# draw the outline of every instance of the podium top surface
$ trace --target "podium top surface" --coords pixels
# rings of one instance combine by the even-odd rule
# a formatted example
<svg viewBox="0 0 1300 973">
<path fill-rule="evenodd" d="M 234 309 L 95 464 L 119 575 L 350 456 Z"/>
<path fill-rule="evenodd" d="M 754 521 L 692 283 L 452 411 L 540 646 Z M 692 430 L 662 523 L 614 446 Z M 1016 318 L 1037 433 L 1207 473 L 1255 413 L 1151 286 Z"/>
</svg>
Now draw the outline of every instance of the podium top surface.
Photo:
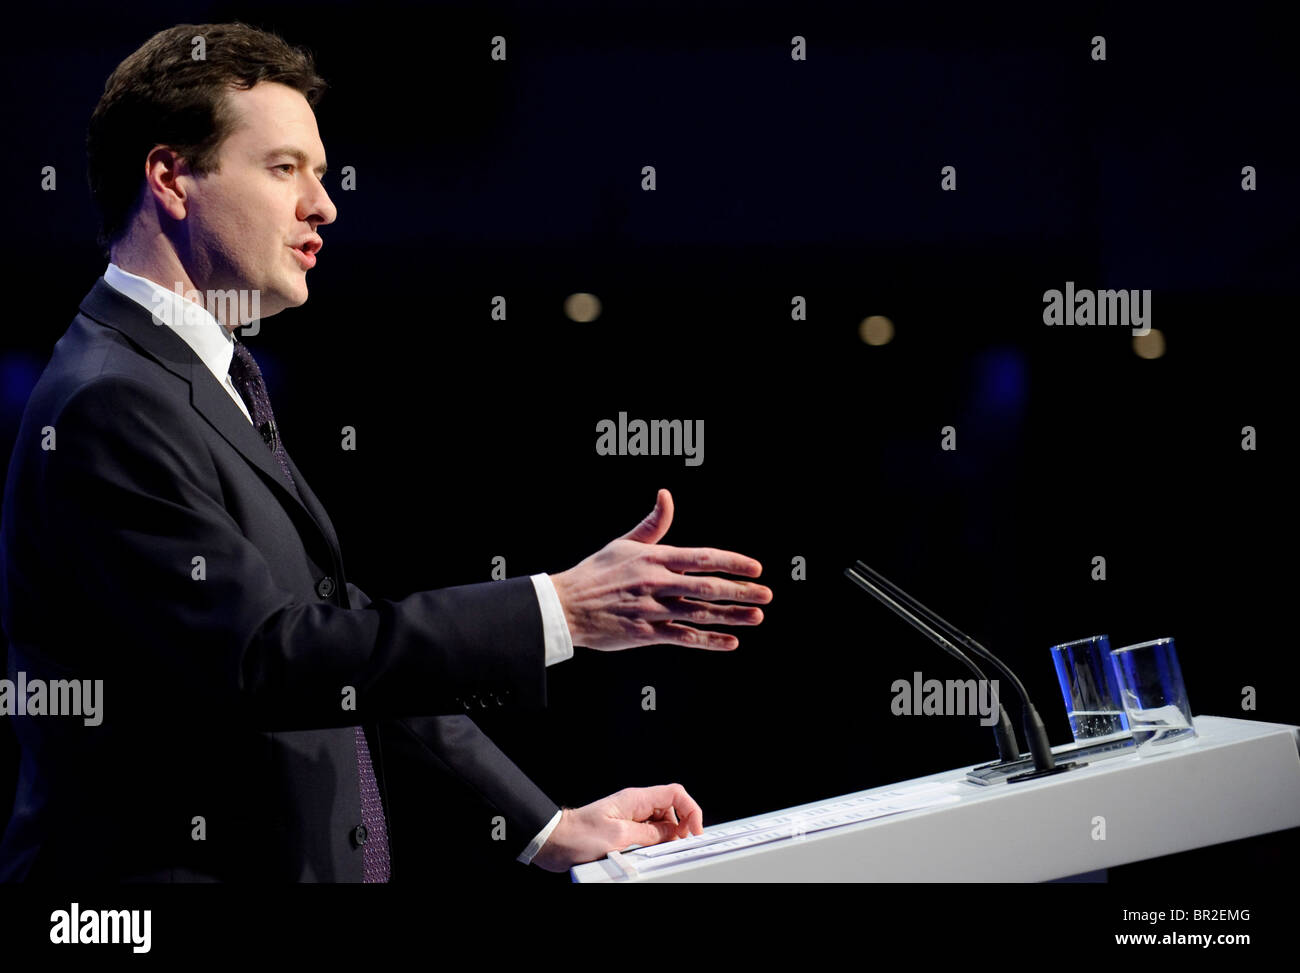
<svg viewBox="0 0 1300 973">
<path fill-rule="evenodd" d="M 986 833 L 991 817 L 974 808 L 1004 801 L 994 818 L 1014 818 L 1016 828 L 1043 818 L 1054 820 L 1081 800 L 1097 804 L 1106 795 L 1138 794 L 1139 787 L 1150 791 L 1145 800 L 1157 794 L 1181 794 L 1180 800 L 1201 805 L 1221 799 L 1223 825 L 1212 834 L 1186 827 L 1175 844 L 1162 844 L 1163 836 L 1147 835 L 1147 849 L 1128 848 L 1125 860 L 1136 860 L 1300 824 L 1300 726 L 1207 716 L 1193 718 L 1198 737 L 1193 742 L 1145 757 L 1129 752 L 1097 759 L 1063 773 L 1014 783 L 972 784 L 965 776 L 976 764 L 706 827 L 703 840 L 719 843 L 725 835 L 750 837 L 729 839 L 725 853 L 693 857 L 689 849 L 702 839 L 691 838 L 653 846 L 661 857 L 652 864 L 644 849 L 573 867 L 573 882 L 602 882 L 669 878 L 692 869 L 731 880 L 718 865 L 765 854 L 800 840 L 809 846 L 822 839 L 875 829 L 893 829 L 897 835 L 909 827 L 901 823 L 929 817 L 944 821 L 950 831 L 979 816 Z M 847 814 L 877 813 L 881 815 L 832 827 L 820 823 L 817 833 L 788 831 L 780 841 L 770 837 L 772 821 L 828 820 L 836 808 Z M 1070 874 L 1107 866 L 1090 859 Z M 1068 747 L 1053 748 L 1060 760 L 1068 760 Z M 1245 767 L 1247 756 L 1262 763 L 1248 772 Z M 1166 833 L 1178 835 L 1179 829 L 1166 819 Z M 1254 808 L 1266 808 L 1272 817 L 1260 818 Z M 1109 842 L 1112 851 L 1124 845 L 1124 841 Z M 1250 810 L 1239 810 L 1233 802 L 1248 804 Z M 1235 768 L 1242 778 L 1227 780 Z M 891 802 L 898 811 L 875 802 Z M 1091 848 L 1082 855 L 1097 857 Z M 680 845 L 682 853 L 668 851 Z M 873 806 L 884 810 L 863 812 Z"/>
</svg>

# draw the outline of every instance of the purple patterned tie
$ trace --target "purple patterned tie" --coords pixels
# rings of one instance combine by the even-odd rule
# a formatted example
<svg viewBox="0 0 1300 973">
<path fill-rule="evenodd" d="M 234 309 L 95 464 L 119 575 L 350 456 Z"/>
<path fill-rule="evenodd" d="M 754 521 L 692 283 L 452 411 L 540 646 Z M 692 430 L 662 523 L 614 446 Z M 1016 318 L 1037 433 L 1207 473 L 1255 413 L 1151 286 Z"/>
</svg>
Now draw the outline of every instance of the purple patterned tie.
<svg viewBox="0 0 1300 973">
<path fill-rule="evenodd" d="M 363 883 L 387 883 L 391 876 L 391 863 L 384 811 L 366 738 L 362 727 L 355 727 L 355 745 L 360 783 L 362 826 L 353 832 L 363 851 Z M 251 413 L 254 425 L 272 450 L 287 480 L 296 487 L 288 466 L 285 450 L 279 436 L 264 380 L 259 367 L 248 349 L 235 337 L 234 353 L 229 372 L 232 381 Z"/>
<path fill-rule="evenodd" d="M 362 819 L 366 834 L 363 850 L 363 883 L 387 883 L 391 876 L 391 865 L 385 815 L 364 730 L 358 726 L 355 730 L 356 749 L 359 769 L 361 789 Z"/>
<path fill-rule="evenodd" d="M 287 480 L 296 487 L 288 467 L 285 451 L 280 439 L 262 373 L 251 353 L 243 343 L 234 337 L 234 353 L 229 372 L 232 381 L 247 406 L 251 415 L 253 424 L 272 450 Z"/>
</svg>

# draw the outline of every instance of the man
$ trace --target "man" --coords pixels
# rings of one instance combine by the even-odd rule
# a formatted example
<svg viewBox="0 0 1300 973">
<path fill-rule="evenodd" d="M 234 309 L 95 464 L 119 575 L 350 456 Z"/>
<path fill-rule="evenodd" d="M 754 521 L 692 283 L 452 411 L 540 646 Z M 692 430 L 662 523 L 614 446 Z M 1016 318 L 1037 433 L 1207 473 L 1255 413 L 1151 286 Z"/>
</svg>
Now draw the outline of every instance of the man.
<svg viewBox="0 0 1300 973">
<path fill-rule="evenodd" d="M 464 713 L 545 705 L 545 667 L 570 658 L 574 644 L 607 651 L 666 642 L 727 651 L 737 639 L 681 623 L 758 625 L 761 609 L 713 602 L 767 603 L 772 592 L 760 584 L 697 575 L 706 570 L 756 578 L 760 564 L 738 553 L 659 546 L 673 515 L 667 490 L 642 524 L 566 572 L 418 593 L 398 601 L 372 600 L 346 579 L 334 526 L 282 443 L 259 369 L 236 335 L 255 299 L 262 319 L 307 300 L 306 276 L 337 213 L 322 183 L 326 160 L 312 108 L 321 87 L 309 57 L 270 34 L 236 25 L 183 25 L 157 34 L 115 69 L 92 119 L 88 143 L 91 186 L 103 214 L 110 266 L 88 294 L 30 397 L 11 460 L 0 533 L 0 617 L 10 641 L 8 676 L 41 687 L 103 684 L 101 720 L 68 718 L 32 706 L 14 725 L 23 751 L 14 812 L 0 847 L 0 879 L 388 881 L 401 869 L 401 835 L 390 835 L 383 763 L 385 741 L 422 752 L 429 767 L 456 775 L 500 813 L 519 859 L 557 872 L 617 849 L 701 832 L 701 810 L 679 785 L 629 789 L 582 808 L 561 810 L 509 761 Z M 206 308 L 181 294 L 237 296 Z"/>
</svg>

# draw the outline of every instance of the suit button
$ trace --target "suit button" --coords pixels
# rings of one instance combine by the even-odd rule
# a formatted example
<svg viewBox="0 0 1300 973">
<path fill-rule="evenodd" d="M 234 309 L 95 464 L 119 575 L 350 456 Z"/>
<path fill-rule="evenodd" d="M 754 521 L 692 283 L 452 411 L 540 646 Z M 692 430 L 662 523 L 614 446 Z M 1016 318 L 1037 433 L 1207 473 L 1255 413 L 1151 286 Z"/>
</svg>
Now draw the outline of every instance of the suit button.
<svg viewBox="0 0 1300 973">
<path fill-rule="evenodd" d="M 368 838 L 368 829 L 362 824 L 355 827 L 352 832 L 352 840 L 357 847 L 364 845 Z"/>
<path fill-rule="evenodd" d="M 504 705 L 502 697 L 494 694 L 494 698 L 498 706 Z"/>
<path fill-rule="evenodd" d="M 322 598 L 328 598 L 335 592 L 335 582 L 331 577 L 327 576 L 319 581 L 316 587 L 318 595 Z"/>
</svg>

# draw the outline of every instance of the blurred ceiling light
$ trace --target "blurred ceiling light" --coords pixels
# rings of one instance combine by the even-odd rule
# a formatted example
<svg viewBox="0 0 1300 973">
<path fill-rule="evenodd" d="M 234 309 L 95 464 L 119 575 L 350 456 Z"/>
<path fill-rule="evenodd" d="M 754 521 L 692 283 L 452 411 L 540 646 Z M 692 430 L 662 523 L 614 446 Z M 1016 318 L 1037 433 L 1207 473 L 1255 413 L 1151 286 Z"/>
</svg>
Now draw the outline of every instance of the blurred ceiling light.
<svg viewBox="0 0 1300 973">
<path fill-rule="evenodd" d="M 894 335 L 894 326 L 889 318 L 878 315 L 873 315 L 864 319 L 859 326 L 859 336 L 864 343 L 873 346 L 881 346 L 890 342 Z"/>
<path fill-rule="evenodd" d="M 1146 359 L 1156 359 L 1162 357 L 1165 352 L 1165 341 L 1162 331 L 1153 328 L 1145 335 L 1133 337 L 1133 351 L 1140 357 Z"/>
<path fill-rule="evenodd" d="M 594 294 L 579 292 L 570 295 L 564 302 L 564 309 L 567 317 L 576 322 L 587 323 L 595 320 L 601 314 L 601 302 Z"/>
</svg>

